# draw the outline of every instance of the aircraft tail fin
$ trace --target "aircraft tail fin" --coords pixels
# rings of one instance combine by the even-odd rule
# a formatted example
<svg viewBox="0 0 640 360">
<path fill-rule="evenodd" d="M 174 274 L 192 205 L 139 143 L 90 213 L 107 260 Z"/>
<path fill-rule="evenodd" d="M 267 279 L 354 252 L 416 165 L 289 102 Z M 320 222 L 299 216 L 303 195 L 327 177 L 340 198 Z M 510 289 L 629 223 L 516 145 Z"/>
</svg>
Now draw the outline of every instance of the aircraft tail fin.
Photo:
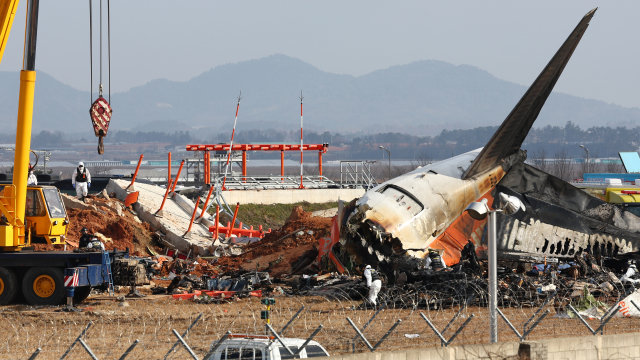
<svg viewBox="0 0 640 360">
<path fill-rule="evenodd" d="M 578 24 L 550 61 L 504 121 L 475 160 L 463 175 L 461 179 L 467 179 L 495 167 L 501 160 L 519 150 L 545 102 L 550 94 L 565 67 L 587 28 L 597 8 L 587 13 Z"/>
</svg>

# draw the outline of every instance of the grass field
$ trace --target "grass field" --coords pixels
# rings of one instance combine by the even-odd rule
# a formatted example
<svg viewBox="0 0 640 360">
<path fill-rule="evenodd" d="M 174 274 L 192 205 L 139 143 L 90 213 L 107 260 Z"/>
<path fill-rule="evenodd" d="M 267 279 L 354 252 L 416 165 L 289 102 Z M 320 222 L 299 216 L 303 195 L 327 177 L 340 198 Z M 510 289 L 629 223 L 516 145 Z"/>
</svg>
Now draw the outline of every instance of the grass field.
<svg viewBox="0 0 640 360">
<path fill-rule="evenodd" d="M 338 206 L 337 202 L 317 203 L 300 202 L 293 204 L 273 204 L 267 205 L 245 204 L 241 204 L 238 213 L 238 219 L 245 224 L 252 225 L 257 229 L 260 224 L 265 228 L 277 229 L 283 226 L 286 220 L 290 215 L 294 207 L 298 206 L 302 206 L 305 211 L 310 212 L 335 208 Z M 223 224 L 230 220 L 225 218 L 220 220 Z M 214 213 L 213 209 L 209 212 Z"/>
</svg>

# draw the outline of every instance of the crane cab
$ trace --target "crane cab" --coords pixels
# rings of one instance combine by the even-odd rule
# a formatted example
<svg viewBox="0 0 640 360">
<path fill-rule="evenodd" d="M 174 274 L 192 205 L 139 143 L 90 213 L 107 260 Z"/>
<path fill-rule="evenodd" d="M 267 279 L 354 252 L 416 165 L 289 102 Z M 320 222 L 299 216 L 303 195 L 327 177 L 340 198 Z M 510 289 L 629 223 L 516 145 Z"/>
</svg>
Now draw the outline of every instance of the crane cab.
<svg viewBox="0 0 640 360">
<path fill-rule="evenodd" d="M 28 186 L 26 200 L 26 228 L 31 243 L 64 244 L 67 232 L 69 222 L 65 208 L 58 189 L 53 186 Z"/>
</svg>

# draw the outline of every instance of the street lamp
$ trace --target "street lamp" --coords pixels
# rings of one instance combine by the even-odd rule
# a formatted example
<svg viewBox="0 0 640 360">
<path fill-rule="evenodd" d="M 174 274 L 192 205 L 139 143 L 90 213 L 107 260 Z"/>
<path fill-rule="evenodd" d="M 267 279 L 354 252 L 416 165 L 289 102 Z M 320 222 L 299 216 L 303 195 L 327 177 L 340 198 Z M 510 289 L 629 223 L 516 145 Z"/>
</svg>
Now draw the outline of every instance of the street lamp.
<svg viewBox="0 0 640 360">
<path fill-rule="evenodd" d="M 388 174 L 390 180 L 391 177 L 391 162 L 390 158 L 391 156 L 391 152 L 383 146 L 379 146 L 380 149 L 384 150 L 388 153 L 389 163 L 388 168 L 389 176 Z"/>
<path fill-rule="evenodd" d="M 500 204 L 498 209 L 492 210 L 489 208 L 487 199 L 483 199 L 479 202 L 474 202 L 468 205 L 465 210 L 474 220 L 483 220 L 488 217 L 488 268 L 490 327 L 490 342 L 495 344 L 498 340 L 497 315 L 497 262 L 496 219 L 495 212 L 502 212 L 506 215 L 513 215 L 521 209 L 524 210 L 525 208 L 521 201 L 516 197 L 507 195 L 503 193 L 499 193 Z"/>
<path fill-rule="evenodd" d="M 589 162 L 590 164 L 589 157 L 589 152 L 587 148 L 583 145 L 581 143 L 580 148 L 581 148 L 585 150 L 587 155 L 587 173 L 589 173 Z"/>
</svg>

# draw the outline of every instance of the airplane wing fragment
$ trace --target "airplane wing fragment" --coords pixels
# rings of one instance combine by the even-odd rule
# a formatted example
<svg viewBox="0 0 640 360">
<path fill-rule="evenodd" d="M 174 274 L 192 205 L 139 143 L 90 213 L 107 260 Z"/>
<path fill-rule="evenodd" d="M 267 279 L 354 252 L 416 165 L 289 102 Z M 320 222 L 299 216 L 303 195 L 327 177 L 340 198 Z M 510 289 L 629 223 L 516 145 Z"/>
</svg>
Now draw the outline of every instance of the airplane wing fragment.
<svg viewBox="0 0 640 360">
<path fill-rule="evenodd" d="M 513 109 L 472 164 L 465 172 L 462 178 L 469 179 L 492 168 L 506 157 L 518 151 L 552 90 L 587 28 L 597 8 L 590 11 L 585 15 L 541 73 Z"/>
</svg>

